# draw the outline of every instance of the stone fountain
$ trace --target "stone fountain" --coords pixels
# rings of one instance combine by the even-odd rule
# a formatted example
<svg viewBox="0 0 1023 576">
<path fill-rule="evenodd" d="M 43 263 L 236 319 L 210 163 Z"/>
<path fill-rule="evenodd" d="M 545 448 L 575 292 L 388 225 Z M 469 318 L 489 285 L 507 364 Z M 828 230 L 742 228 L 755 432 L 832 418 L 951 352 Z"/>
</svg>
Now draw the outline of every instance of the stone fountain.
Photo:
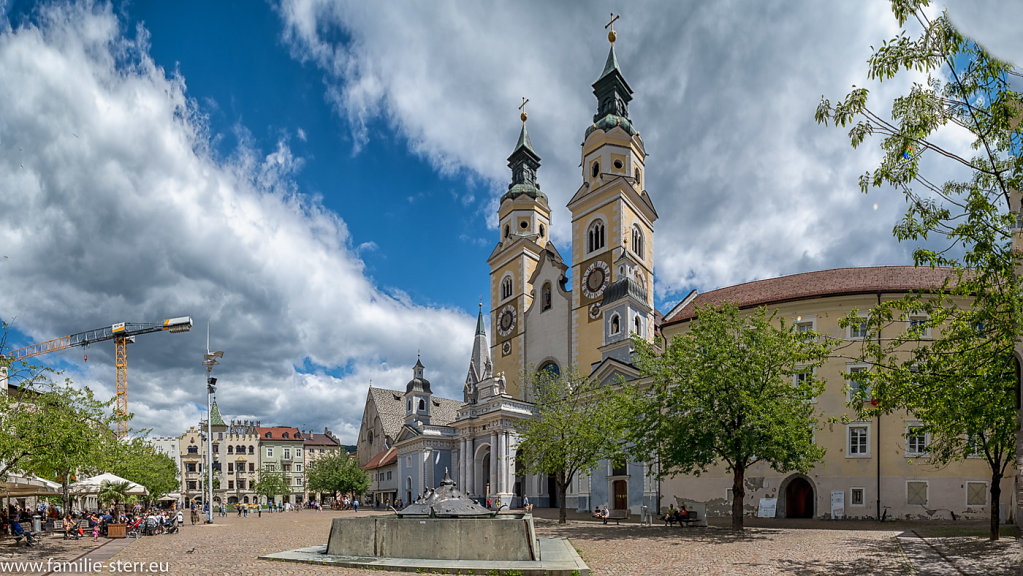
<svg viewBox="0 0 1023 576">
<path fill-rule="evenodd" d="M 264 556 L 265 559 L 406 571 L 446 571 L 468 574 L 489 574 L 586 575 L 590 571 L 565 538 L 536 538 L 532 514 L 497 513 L 480 506 L 462 494 L 445 470 L 445 477 L 436 489 L 429 490 L 418 500 L 392 515 L 374 515 L 333 519 L 327 544 Z"/>
</svg>

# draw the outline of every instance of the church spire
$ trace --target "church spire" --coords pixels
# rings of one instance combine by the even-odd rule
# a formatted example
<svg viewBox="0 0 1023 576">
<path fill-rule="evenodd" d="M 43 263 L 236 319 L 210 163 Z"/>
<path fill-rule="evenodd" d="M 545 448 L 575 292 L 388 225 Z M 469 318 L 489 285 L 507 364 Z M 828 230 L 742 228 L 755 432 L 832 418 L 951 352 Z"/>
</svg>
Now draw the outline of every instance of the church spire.
<svg viewBox="0 0 1023 576">
<path fill-rule="evenodd" d="M 536 179 L 536 172 L 540 165 L 540 158 L 532 146 L 526 127 L 527 114 L 524 108 L 529 99 L 523 98 L 520 106 L 522 126 L 519 137 L 514 150 L 508 159 L 508 165 L 512 172 L 512 179 L 507 191 L 502 198 L 502 202 L 506 199 L 513 199 L 524 194 L 534 198 L 547 198 L 540 191 L 540 187 Z"/>
<path fill-rule="evenodd" d="M 489 347 L 482 312 L 482 302 L 480 302 L 477 325 L 472 353 L 470 359 L 470 363 L 464 389 L 464 402 L 473 402 L 477 399 L 479 383 L 492 376 L 492 366 L 489 351 Z"/>
<path fill-rule="evenodd" d="M 587 131 L 587 136 L 595 129 L 609 130 L 616 126 L 620 126 L 632 136 L 637 133 L 628 117 L 628 104 L 632 98 L 633 91 L 624 78 L 618 63 L 614 45 L 616 34 L 613 28 L 613 23 L 619 18 L 612 13 L 612 19 L 605 28 L 611 27 L 608 37 L 611 44 L 605 65 L 598 80 L 592 85 L 594 94 L 598 104 L 596 113 L 593 118 L 593 124 Z"/>
</svg>

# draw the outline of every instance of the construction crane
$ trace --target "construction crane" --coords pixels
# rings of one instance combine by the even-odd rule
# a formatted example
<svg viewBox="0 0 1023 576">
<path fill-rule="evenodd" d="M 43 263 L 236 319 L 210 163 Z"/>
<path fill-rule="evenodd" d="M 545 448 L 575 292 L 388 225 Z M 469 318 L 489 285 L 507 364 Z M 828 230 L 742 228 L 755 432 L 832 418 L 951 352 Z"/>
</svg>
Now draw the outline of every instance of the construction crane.
<svg viewBox="0 0 1023 576">
<path fill-rule="evenodd" d="M 115 342 L 116 396 L 117 432 L 120 437 L 127 432 L 127 378 L 126 345 L 134 342 L 135 336 L 154 332 L 167 331 L 173 333 L 188 332 L 192 326 L 191 317 L 168 318 L 161 323 L 140 323 L 124 322 L 101 328 L 69 335 L 17 349 L 8 354 L 6 358 L 11 361 L 17 361 L 78 346 L 87 346 L 93 343 L 111 340 Z"/>
</svg>

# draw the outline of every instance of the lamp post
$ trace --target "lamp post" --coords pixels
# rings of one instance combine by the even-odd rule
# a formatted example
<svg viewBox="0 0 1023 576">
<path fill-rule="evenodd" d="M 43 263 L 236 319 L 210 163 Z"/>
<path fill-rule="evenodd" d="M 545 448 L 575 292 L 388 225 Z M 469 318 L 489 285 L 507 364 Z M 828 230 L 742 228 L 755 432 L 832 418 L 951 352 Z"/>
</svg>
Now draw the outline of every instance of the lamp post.
<svg viewBox="0 0 1023 576">
<path fill-rule="evenodd" d="M 207 341 L 207 352 L 204 356 L 204 360 L 202 364 L 207 370 L 208 409 L 207 414 L 207 452 L 208 456 L 207 463 L 207 491 L 204 495 L 207 505 L 207 523 L 213 523 L 213 464 L 212 441 L 212 397 L 215 392 L 216 378 L 212 377 L 212 372 L 213 366 L 219 364 L 218 359 L 223 357 L 223 351 L 209 352 L 209 344 Z"/>
</svg>

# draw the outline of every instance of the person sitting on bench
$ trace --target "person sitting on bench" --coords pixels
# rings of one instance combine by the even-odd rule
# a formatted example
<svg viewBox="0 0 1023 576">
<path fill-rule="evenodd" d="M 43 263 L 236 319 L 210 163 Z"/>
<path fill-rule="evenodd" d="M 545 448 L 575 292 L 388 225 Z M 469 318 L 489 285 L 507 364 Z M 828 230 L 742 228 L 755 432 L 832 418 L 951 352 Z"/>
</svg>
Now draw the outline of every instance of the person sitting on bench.
<svg viewBox="0 0 1023 576">
<path fill-rule="evenodd" d="M 677 511 L 676 518 L 677 521 L 681 522 L 685 521 L 689 519 L 689 513 L 684 503 L 682 503 L 679 510 Z"/>
<path fill-rule="evenodd" d="M 34 545 L 37 541 L 36 537 L 31 532 L 25 531 L 21 525 L 19 516 L 16 516 L 11 523 L 12 532 L 16 538 L 15 539 L 16 542 L 20 541 L 23 536 L 26 540 L 26 545 L 30 547 Z"/>
<path fill-rule="evenodd" d="M 677 512 L 674 507 L 674 504 L 670 504 L 667 512 L 663 519 L 664 522 L 668 524 L 675 523 L 676 519 Z"/>
<path fill-rule="evenodd" d="M 596 519 L 600 519 L 602 517 L 601 514 L 599 507 L 595 507 L 595 508 L 592 514 L 592 517 Z"/>
</svg>

